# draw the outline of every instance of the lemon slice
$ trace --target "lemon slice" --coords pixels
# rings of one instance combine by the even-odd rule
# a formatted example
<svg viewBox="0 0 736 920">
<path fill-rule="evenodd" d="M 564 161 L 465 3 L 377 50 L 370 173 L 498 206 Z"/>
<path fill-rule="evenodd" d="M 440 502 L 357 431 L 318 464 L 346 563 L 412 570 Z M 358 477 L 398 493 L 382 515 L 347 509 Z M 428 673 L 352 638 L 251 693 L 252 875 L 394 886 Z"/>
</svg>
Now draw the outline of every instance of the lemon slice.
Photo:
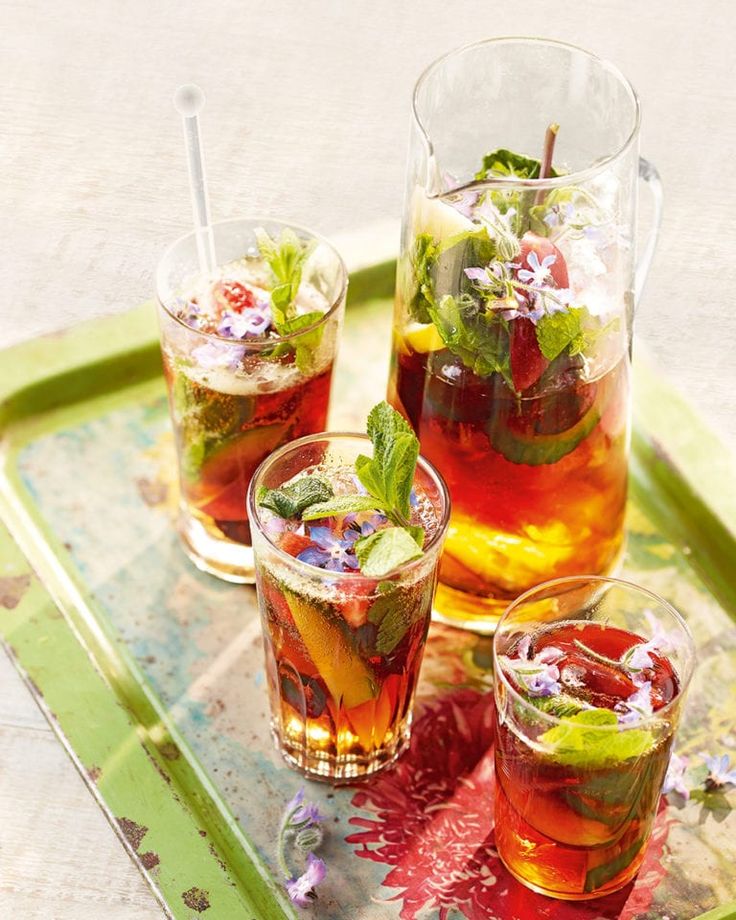
<svg viewBox="0 0 736 920">
<path fill-rule="evenodd" d="M 559 521 L 542 528 L 527 526 L 524 533 L 509 533 L 486 527 L 472 519 L 454 512 L 452 516 L 444 549 L 446 555 L 455 559 L 466 569 L 487 584 L 499 585 L 503 590 L 514 591 L 520 585 L 532 586 L 542 580 L 550 572 L 569 561 L 573 556 L 576 548 L 568 529 Z"/>
<path fill-rule="evenodd" d="M 342 630 L 313 604 L 296 594 L 282 589 L 284 597 L 306 648 L 335 702 L 351 709 L 375 698 L 378 694 L 378 685 L 372 672 L 348 642 Z"/>
<path fill-rule="evenodd" d="M 412 322 L 405 329 L 402 337 L 407 349 L 417 353 L 427 353 L 440 350 L 445 347 L 444 343 L 436 327 L 433 323 L 423 324 Z"/>
<path fill-rule="evenodd" d="M 420 187 L 413 192 L 411 205 L 412 223 L 412 230 L 415 235 L 426 233 L 432 236 L 435 240 L 440 241 L 458 234 L 479 229 L 476 225 L 454 208 L 437 198 L 428 198 Z"/>
</svg>

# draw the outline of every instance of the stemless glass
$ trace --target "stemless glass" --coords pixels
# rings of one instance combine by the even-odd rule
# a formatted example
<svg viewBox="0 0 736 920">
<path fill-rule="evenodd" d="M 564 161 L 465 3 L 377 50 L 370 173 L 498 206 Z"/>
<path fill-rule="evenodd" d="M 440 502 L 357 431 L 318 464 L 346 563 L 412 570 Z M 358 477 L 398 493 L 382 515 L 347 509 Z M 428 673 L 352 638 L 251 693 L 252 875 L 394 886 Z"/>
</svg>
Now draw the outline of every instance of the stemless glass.
<svg viewBox="0 0 736 920">
<path fill-rule="evenodd" d="M 279 446 L 295 438 L 325 429 L 332 373 L 344 310 L 347 274 L 339 254 L 325 241 L 306 229 L 271 220 L 237 218 L 212 225 L 218 267 L 209 279 L 199 269 L 196 233 L 189 233 L 175 242 L 164 255 L 157 270 L 158 311 L 164 369 L 178 457 L 180 496 L 179 532 L 186 552 L 197 567 L 232 582 L 249 583 L 254 580 L 253 553 L 245 499 L 249 481 L 260 462 Z M 313 242 L 314 248 L 305 265 L 300 290 L 304 309 L 322 312 L 322 317 L 310 327 L 280 338 L 233 339 L 199 331 L 180 319 L 179 311 L 204 285 L 227 280 L 231 265 L 245 266 L 250 279 L 265 292 L 270 284 L 267 269 L 260 258 L 255 231 L 261 227 L 272 237 L 278 237 L 287 226 L 304 242 Z M 307 336 L 310 340 L 309 359 L 299 360 L 298 346 Z"/>
<path fill-rule="evenodd" d="M 626 885 L 638 871 L 649 839 L 685 695 L 693 671 L 695 651 L 689 629 L 674 608 L 656 594 L 630 583 L 610 578 L 581 576 L 561 578 L 538 586 L 513 602 L 499 622 L 494 641 L 496 720 L 496 751 L 495 839 L 499 855 L 511 873 L 526 886 L 551 897 L 573 900 L 601 897 Z M 530 636 L 532 652 L 546 640 L 558 647 L 562 640 L 550 631 L 564 624 L 572 635 L 583 636 L 582 630 L 594 623 L 605 627 L 607 648 L 615 649 L 615 658 L 632 646 L 632 633 L 667 649 L 661 653 L 676 678 L 672 698 L 664 706 L 633 721 L 614 717 L 615 709 L 607 711 L 613 724 L 586 724 L 576 739 L 580 726 L 550 713 L 550 696 L 531 697 L 519 691 L 503 667 L 503 657 Z M 580 653 L 573 650 L 559 666 L 560 693 L 582 674 Z M 587 658 L 588 667 L 597 669 L 591 680 L 611 680 L 616 687 L 617 666 L 600 656 Z M 577 644 L 567 636 L 568 648 Z"/>
<path fill-rule="evenodd" d="M 423 452 L 445 477 L 454 503 L 435 606 L 440 620 L 490 633 L 507 602 L 539 581 L 580 571 L 611 573 L 622 555 L 629 441 L 630 350 L 633 309 L 653 251 L 662 197 L 655 169 L 638 158 L 639 105 L 632 87 L 615 67 L 578 48 L 552 41 L 508 38 L 485 41 L 454 51 L 431 65 L 419 79 L 414 94 L 407 191 L 397 285 L 389 401 L 406 416 L 419 436 Z M 649 183 L 654 199 L 654 227 L 637 268 L 634 242 L 638 174 Z M 536 179 L 550 123 L 558 123 L 553 176 Z"/>
<path fill-rule="evenodd" d="M 379 580 L 356 572 L 336 572 L 306 564 L 280 549 L 260 514 L 256 499 L 261 489 L 276 489 L 304 470 L 315 471 L 329 481 L 353 469 L 358 454 L 372 455 L 371 440 L 359 434 L 330 433 L 303 438 L 282 448 L 265 461 L 253 477 L 248 496 L 270 699 L 274 741 L 288 764 L 309 777 L 337 783 L 356 781 L 392 763 L 408 745 L 414 696 L 430 619 L 440 553 L 449 517 L 449 500 L 444 483 L 430 463 L 419 457 L 413 487 L 428 498 L 435 514 L 422 557 L 404 564 Z"/>
</svg>

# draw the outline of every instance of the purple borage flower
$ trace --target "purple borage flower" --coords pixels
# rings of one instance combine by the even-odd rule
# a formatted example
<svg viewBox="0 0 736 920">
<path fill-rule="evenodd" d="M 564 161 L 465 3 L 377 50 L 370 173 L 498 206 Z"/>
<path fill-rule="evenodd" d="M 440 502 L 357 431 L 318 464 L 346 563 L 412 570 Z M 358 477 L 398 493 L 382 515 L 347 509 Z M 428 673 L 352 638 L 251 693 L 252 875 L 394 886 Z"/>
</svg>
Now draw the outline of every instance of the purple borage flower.
<svg viewBox="0 0 736 920">
<path fill-rule="evenodd" d="M 301 908 L 310 907 L 317 898 L 314 888 L 324 880 L 327 872 L 325 862 L 309 852 L 306 859 L 306 868 L 303 874 L 298 877 L 287 880 L 285 886 L 290 899 L 294 904 Z"/>
<path fill-rule="evenodd" d="M 464 268 L 464 273 L 470 280 L 475 281 L 480 287 L 488 287 L 495 286 L 501 277 L 501 274 L 498 263 L 490 263 L 486 268 L 476 267 Z"/>
<path fill-rule="evenodd" d="M 673 632 L 668 632 L 651 610 L 644 610 L 652 637 L 644 643 L 640 643 L 633 646 L 622 655 L 621 660 L 622 665 L 632 672 L 638 672 L 655 667 L 652 657 L 652 653 L 665 656 L 675 651 L 680 643 L 679 636 Z M 634 680 L 638 680 L 635 675 Z"/>
<path fill-rule="evenodd" d="M 217 330 L 218 334 L 222 336 L 241 340 L 250 337 L 261 336 L 266 332 L 272 323 L 272 315 L 270 305 L 267 301 L 259 301 L 255 307 L 246 309 L 241 314 L 228 311 L 224 312 Z"/>
<path fill-rule="evenodd" d="M 379 513 L 374 514 L 367 520 L 359 524 L 357 522 L 357 513 L 352 513 L 346 514 L 343 520 L 347 530 L 355 530 L 361 537 L 370 536 L 387 523 L 387 517 Z"/>
<path fill-rule="evenodd" d="M 543 218 L 545 224 L 552 228 L 560 226 L 561 223 L 571 222 L 575 214 L 575 207 L 570 203 L 560 205 L 556 205 L 551 208 Z"/>
<path fill-rule="evenodd" d="M 199 367 L 205 370 L 209 370 L 221 368 L 231 370 L 236 370 L 242 360 L 246 348 L 221 342 L 208 342 L 194 349 L 191 354 Z"/>
<path fill-rule="evenodd" d="M 324 819 L 315 803 L 304 803 L 304 791 L 301 787 L 286 806 L 280 828 L 278 844 L 278 860 L 285 877 L 285 886 L 290 900 L 300 908 L 310 907 L 317 898 L 315 888 L 326 878 L 327 870 L 324 861 L 315 856 L 312 851 L 322 843 L 323 833 L 319 825 Z M 303 873 L 297 876 L 293 875 L 289 867 L 285 853 L 286 841 L 293 838 L 299 851 L 306 852 L 306 864 Z"/>
<path fill-rule="evenodd" d="M 477 190 L 466 189 L 447 197 L 447 203 L 466 218 L 471 219 L 476 215 L 476 209 L 480 194 Z"/>
<path fill-rule="evenodd" d="M 310 803 L 304 803 L 304 790 L 302 786 L 297 792 L 285 808 L 285 815 L 289 816 L 287 826 L 302 825 L 307 826 L 317 824 L 324 820 L 324 816 L 320 813 L 316 804 Z"/>
<path fill-rule="evenodd" d="M 341 540 L 329 527 L 323 526 L 310 527 L 308 534 L 314 545 L 307 547 L 296 556 L 299 560 L 314 566 L 333 571 L 343 571 L 347 568 L 353 570 L 358 569 L 358 561 L 354 551 L 354 544 L 360 538 L 361 534 L 358 530 L 350 529 L 346 530 Z"/>
<path fill-rule="evenodd" d="M 482 221 L 488 228 L 489 234 L 495 239 L 500 231 L 508 233 L 512 233 L 513 219 L 517 213 L 516 208 L 510 208 L 506 211 L 502 213 L 492 202 L 487 196 L 478 208 L 477 206 L 474 216 Z"/>
<path fill-rule="evenodd" d="M 616 704 L 615 709 L 619 723 L 624 725 L 633 724 L 651 716 L 654 712 L 651 697 L 651 681 L 644 681 L 639 688 L 625 700 Z"/>
<path fill-rule="evenodd" d="M 532 696 L 549 697 L 561 692 L 561 686 L 559 682 L 560 672 L 556 662 L 564 655 L 561 650 L 553 646 L 546 647 L 531 659 L 530 654 L 531 636 L 525 636 L 519 643 L 517 651 L 519 657 L 513 658 L 502 656 L 502 662 L 514 675 L 523 688 Z"/>
<path fill-rule="evenodd" d="M 729 785 L 736 785 L 736 768 L 730 769 L 730 758 L 728 754 L 708 756 L 703 756 L 709 772 L 705 782 L 709 790 L 720 789 Z"/>
<path fill-rule="evenodd" d="M 662 790 L 663 794 L 676 793 L 681 795 L 685 800 L 689 799 L 690 793 L 689 789 L 685 784 L 685 776 L 688 765 L 688 759 L 673 753 L 670 759 Z"/>
<path fill-rule="evenodd" d="M 544 257 L 540 264 L 537 252 L 532 250 L 527 256 L 527 263 L 531 269 L 521 268 L 518 272 L 518 277 L 520 281 L 534 286 L 541 287 L 550 276 L 550 268 L 556 261 L 556 255 L 550 254 Z"/>
<path fill-rule="evenodd" d="M 552 255 L 546 256 L 540 264 L 536 252 L 531 252 L 528 258 L 533 270 L 521 269 L 519 263 L 494 261 L 485 267 L 472 267 L 464 269 L 465 276 L 482 288 L 491 289 L 499 292 L 504 284 L 509 284 L 513 289 L 515 280 L 512 272 L 517 271 L 519 281 L 530 285 L 534 290 L 514 290 L 513 294 L 497 301 L 492 306 L 504 320 L 512 320 L 521 317 L 529 318 L 535 325 L 543 316 L 565 311 L 571 302 L 573 297 L 571 289 L 544 287 L 543 283 L 556 256 Z"/>
</svg>

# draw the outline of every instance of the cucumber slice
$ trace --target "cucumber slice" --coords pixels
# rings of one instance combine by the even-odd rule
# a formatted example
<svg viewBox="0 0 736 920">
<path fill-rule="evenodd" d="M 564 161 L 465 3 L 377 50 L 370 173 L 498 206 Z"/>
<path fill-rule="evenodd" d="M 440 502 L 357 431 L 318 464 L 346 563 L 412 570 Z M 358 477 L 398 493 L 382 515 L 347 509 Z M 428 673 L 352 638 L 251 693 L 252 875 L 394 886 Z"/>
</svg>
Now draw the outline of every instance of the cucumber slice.
<svg viewBox="0 0 736 920">
<path fill-rule="evenodd" d="M 571 452 L 591 433 L 600 420 L 600 413 L 596 407 L 592 406 L 575 425 L 563 432 L 556 434 L 542 434 L 532 431 L 527 434 L 512 430 L 504 419 L 492 420 L 489 433 L 492 447 L 513 463 L 531 465 L 554 464 Z"/>
</svg>

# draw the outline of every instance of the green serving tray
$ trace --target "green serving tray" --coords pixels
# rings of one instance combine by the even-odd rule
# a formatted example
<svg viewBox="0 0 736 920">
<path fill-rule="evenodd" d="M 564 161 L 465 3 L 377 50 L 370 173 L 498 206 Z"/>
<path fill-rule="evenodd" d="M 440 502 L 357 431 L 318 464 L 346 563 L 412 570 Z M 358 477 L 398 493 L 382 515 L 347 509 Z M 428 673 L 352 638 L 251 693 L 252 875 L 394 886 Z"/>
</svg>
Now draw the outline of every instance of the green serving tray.
<svg viewBox="0 0 736 920">
<path fill-rule="evenodd" d="M 174 463 L 153 304 L 17 346 L 0 355 L 0 634 L 44 712 L 129 852 L 151 885 L 168 917 L 233 920 L 296 917 L 279 880 L 273 850 L 281 808 L 304 781 L 282 765 L 270 742 L 255 591 L 221 582 L 193 569 L 180 549 L 173 525 L 177 503 Z M 307 794 L 327 817 L 328 832 L 321 852 L 330 868 L 312 915 L 332 920 L 572 917 L 664 918 L 736 917 L 736 794 L 697 793 L 688 803 L 663 801 L 651 845 L 636 883 L 617 896 L 576 905 L 540 898 L 512 881 L 497 859 L 492 834 L 488 639 L 433 625 L 423 666 L 413 745 L 398 767 L 363 788 L 338 789 L 307 782 Z M 677 747 L 697 764 L 701 752 L 736 754 L 736 496 L 733 461 L 687 405 L 639 355 L 635 367 L 636 418 L 625 574 L 666 596 L 686 615 L 696 637 L 700 660 Z M 353 264 L 346 327 L 334 392 L 333 427 L 359 427 L 368 407 L 385 393 L 395 264 L 389 260 L 361 266 L 350 256 L 356 242 L 343 246 Z M 364 241 L 356 247 L 373 254 L 386 247 Z"/>
</svg>

